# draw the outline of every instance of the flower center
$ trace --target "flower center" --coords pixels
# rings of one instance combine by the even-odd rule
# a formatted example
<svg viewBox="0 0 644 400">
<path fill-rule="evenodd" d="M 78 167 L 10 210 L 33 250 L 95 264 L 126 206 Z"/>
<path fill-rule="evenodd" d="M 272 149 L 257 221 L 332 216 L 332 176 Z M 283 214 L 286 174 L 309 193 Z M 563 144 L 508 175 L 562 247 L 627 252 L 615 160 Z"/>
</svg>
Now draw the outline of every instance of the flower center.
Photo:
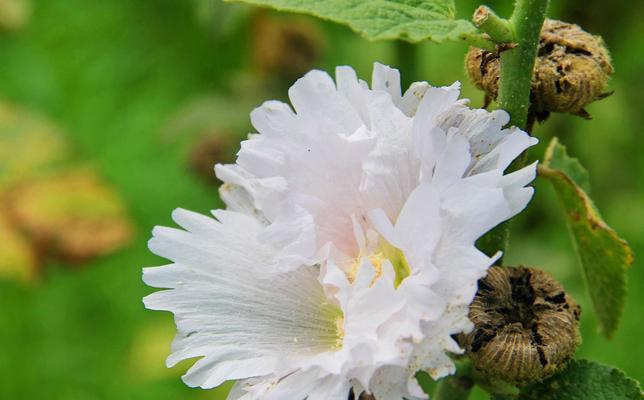
<svg viewBox="0 0 644 400">
<path fill-rule="evenodd" d="M 374 252 L 368 255 L 360 254 L 354 260 L 347 271 L 347 276 L 350 282 L 354 282 L 356 276 L 363 263 L 364 257 L 368 258 L 376 273 L 371 283 L 372 286 L 378 278 L 382 275 L 382 267 L 384 262 L 388 261 L 392 264 L 395 274 L 394 284 L 397 288 L 405 278 L 410 275 L 411 271 L 410 267 L 403 253 L 400 249 L 381 239 L 380 244 Z"/>
</svg>

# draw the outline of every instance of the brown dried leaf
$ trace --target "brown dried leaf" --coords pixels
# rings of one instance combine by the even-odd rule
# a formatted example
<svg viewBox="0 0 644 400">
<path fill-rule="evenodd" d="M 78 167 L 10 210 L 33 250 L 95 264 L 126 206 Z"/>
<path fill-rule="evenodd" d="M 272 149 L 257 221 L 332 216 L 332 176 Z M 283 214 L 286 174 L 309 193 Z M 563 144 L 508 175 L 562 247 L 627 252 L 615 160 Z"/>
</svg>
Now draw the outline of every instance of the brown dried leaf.
<svg viewBox="0 0 644 400">
<path fill-rule="evenodd" d="M 8 196 L 8 208 L 11 219 L 35 244 L 39 254 L 58 258 L 68 262 L 79 263 L 94 257 L 107 254 L 127 244 L 132 237 L 133 227 L 127 218 L 122 200 L 113 189 L 101 182 L 91 169 L 79 169 L 66 171 L 45 179 L 39 179 L 24 183 L 11 190 Z"/>
</svg>

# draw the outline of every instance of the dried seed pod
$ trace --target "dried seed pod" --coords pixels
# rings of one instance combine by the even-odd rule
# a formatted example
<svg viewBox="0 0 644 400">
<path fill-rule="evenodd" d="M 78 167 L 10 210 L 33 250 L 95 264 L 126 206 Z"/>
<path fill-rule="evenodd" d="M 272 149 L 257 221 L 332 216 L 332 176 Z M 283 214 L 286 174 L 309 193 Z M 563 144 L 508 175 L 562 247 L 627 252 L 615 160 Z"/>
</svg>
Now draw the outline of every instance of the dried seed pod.
<svg viewBox="0 0 644 400">
<path fill-rule="evenodd" d="M 609 54 L 601 37 L 592 35 L 584 31 L 577 25 L 555 20 L 547 19 L 542 28 L 532 82 L 531 100 L 533 113 L 538 116 L 546 116 L 551 112 L 570 113 L 590 118 L 584 108 L 587 104 L 606 96 L 605 87 L 613 71 Z M 498 53 L 471 47 L 466 57 L 466 69 L 470 77 L 477 87 L 486 92 L 487 96 L 496 99 L 498 94 L 500 59 Z"/>
<path fill-rule="evenodd" d="M 306 19 L 297 17 L 281 18 L 276 18 L 260 10 L 256 15 L 253 26 L 252 55 L 255 63 L 259 70 L 269 75 L 275 75 L 290 83 L 314 67 L 324 52 L 325 42 L 317 26 Z"/>
<path fill-rule="evenodd" d="M 461 336 L 460 340 L 477 369 L 487 376 L 520 385 L 548 377 L 558 370 L 573 354 L 579 342 L 578 323 L 581 310 L 571 297 L 565 293 L 563 287 L 545 272 L 528 268 L 492 267 L 487 276 L 479 281 L 479 289 L 475 298 L 470 306 L 469 317 L 476 326 L 470 334 Z"/>
<path fill-rule="evenodd" d="M 372 395 L 365 392 L 363 392 L 359 395 L 358 400 L 375 400 L 375 397 Z M 349 392 L 348 400 L 353 400 L 355 399 L 355 395 L 353 389 Z"/>
<path fill-rule="evenodd" d="M 213 184 L 218 182 L 214 172 L 214 166 L 219 163 L 224 164 L 234 162 L 235 151 L 238 146 L 234 137 L 230 132 L 215 130 L 210 134 L 198 140 L 192 144 L 189 150 L 187 162 L 189 170 L 206 184 Z"/>
</svg>

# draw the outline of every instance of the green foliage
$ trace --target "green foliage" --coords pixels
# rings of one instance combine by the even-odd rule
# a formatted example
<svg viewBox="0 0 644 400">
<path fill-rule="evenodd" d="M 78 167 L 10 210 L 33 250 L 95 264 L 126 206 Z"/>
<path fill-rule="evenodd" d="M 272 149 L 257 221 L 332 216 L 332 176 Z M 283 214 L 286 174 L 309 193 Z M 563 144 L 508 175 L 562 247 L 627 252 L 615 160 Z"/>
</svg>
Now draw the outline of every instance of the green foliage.
<svg viewBox="0 0 644 400">
<path fill-rule="evenodd" d="M 566 147 L 560 144 L 557 138 L 553 138 L 550 143 L 546 152 L 545 162 L 548 168 L 561 171 L 570 177 L 575 184 L 586 193 L 590 193 L 590 186 L 589 173 L 577 159 L 568 155 L 566 151 Z"/>
<path fill-rule="evenodd" d="M 623 308 L 626 294 L 626 270 L 633 262 L 633 254 L 627 243 L 617 235 L 615 231 L 606 224 L 584 189 L 588 189 L 588 174 L 577 160 L 567 155 L 565 148 L 555 137 L 548 147 L 543 164 L 539 168 L 540 175 L 550 180 L 564 208 L 568 224 L 583 271 L 594 309 L 598 315 L 601 332 L 609 339 L 616 331 Z"/>
<path fill-rule="evenodd" d="M 608 399 L 615 400 L 634 400 L 644 398 L 641 388 L 638 382 L 628 377 L 620 369 L 585 360 L 573 360 L 564 370 L 542 382 L 524 387 L 518 396 L 497 395 L 492 397 L 493 400 L 565 400 L 569 399 L 602 400 Z"/>
<path fill-rule="evenodd" d="M 347 25 L 368 39 L 372 40 L 387 39 L 398 39 L 414 42 L 429 40 L 437 41 L 463 39 L 474 34 L 476 30 L 470 21 L 455 19 L 455 8 L 453 0 L 377 0 L 373 1 L 351 0 L 329 0 L 325 1 L 311 0 L 228 0 L 232 1 L 242 1 L 250 4 L 271 7 L 279 10 L 310 14 L 320 18 Z"/>
</svg>

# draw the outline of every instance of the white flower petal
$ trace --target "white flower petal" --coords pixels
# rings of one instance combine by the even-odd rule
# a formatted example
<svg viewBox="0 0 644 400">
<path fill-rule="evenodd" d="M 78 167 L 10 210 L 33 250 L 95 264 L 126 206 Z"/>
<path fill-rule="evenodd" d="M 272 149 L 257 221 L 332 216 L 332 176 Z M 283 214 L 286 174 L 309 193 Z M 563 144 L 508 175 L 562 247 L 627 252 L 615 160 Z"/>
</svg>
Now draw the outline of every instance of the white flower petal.
<svg viewBox="0 0 644 400">
<path fill-rule="evenodd" d="M 372 79 L 372 89 L 375 91 L 379 90 L 389 93 L 392 99 L 397 105 L 401 100 L 401 87 L 399 71 L 388 66 L 378 63 L 374 64 Z"/>
<path fill-rule="evenodd" d="M 252 125 L 259 131 L 268 136 L 281 136 L 289 133 L 293 133 L 298 131 L 297 119 L 295 114 L 288 104 L 277 101 L 268 101 L 252 111 L 250 116 Z"/>
<path fill-rule="evenodd" d="M 360 116 L 352 108 L 350 102 L 338 92 L 332 78 L 323 71 L 313 70 L 297 81 L 289 90 L 289 97 L 298 116 L 303 119 L 315 124 L 307 128 L 323 135 L 327 132 L 336 132 L 348 135 L 354 132 L 361 124 Z"/>
<path fill-rule="evenodd" d="M 412 117 L 416 114 L 419 105 L 426 92 L 431 86 L 426 82 L 414 82 L 405 92 L 399 104 L 397 104 L 399 107 L 407 116 Z"/>
<path fill-rule="evenodd" d="M 147 308 L 174 312 L 178 331 L 169 363 L 173 364 L 182 359 L 202 356 L 185 377 L 187 384 L 204 387 L 213 387 L 228 379 L 246 378 L 271 373 L 286 359 L 298 359 L 305 355 L 334 350 L 338 339 L 336 321 L 339 310 L 328 302 L 318 279 L 318 268 L 301 268 L 285 273 L 275 273 L 276 252 L 268 245 L 260 243 L 256 237 L 263 225 L 242 214 L 218 211 L 219 221 L 179 210 L 173 214 L 190 232 L 167 228 L 155 228 L 155 236 L 150 242 L 150 248 L 158 254 L 171 259 L 178 264 L 144 270 L 144 281 L 153 286 L 170 288 L 150 295 L 143 299 Z"/>
</svg>

